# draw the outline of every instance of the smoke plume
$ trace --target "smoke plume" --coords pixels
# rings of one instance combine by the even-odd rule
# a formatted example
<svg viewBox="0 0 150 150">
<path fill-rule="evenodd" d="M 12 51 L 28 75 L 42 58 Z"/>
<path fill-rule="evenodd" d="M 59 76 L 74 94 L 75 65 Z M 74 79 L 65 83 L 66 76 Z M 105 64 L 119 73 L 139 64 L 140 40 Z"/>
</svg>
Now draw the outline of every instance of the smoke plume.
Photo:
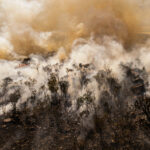
<svg viewBox="0 0 150 150">
<path fill-rule="evenodd" d="M 93 37 L 94 41 L 101 44 L 101 38 L 106 35 L 113 38 L 123 45 L 124 48 L 129 49 L 138 42 L 138 38 L 137 33 L 142 31 L 142 24 L 141 15 L 139 7 L 139 3 L 134 1 L 130 2 L 129 0 L 125 1 L 119 0 L 110 1 L 112 0 L 82 0 L 84 1 L 76 0 L 63 0 L 65 1 L 57 0 L 58 1 L 52 0 L 20 0 L 1 0 L 0 5 L 0 17 L 1 21 L 0 26 L 0 34 L 1 32 L 0 41 L 0 57 L 3 59 L 15 59 L 21 56 L 28 56 L 33 53 L 36 54 L 48 55 L 50 53 L 54 52 L 58 52 L 61 47 L 65 50 L 59 54 L 60 59 L 63 60 L 67 58 L 72 50 L 72 45 L 75 40 L 80 38 L 87 39 Z"/>
<path fill-rule="evenodd" d="M 96 146 L 100 145 L 101 148 L 94 148 L 95 144 L 88 144 L 87 149 L 144 149 L 142 150 L 150 149 L 150 139 L 148 134 L 150 121 L 150 66 L 149 13 L 149 8 L 150 4 L 147 0 L 142 2 L 138 0 L 39 0 L 0 0 L 0 7 L 0 90 L 0 131 L 2 132 L 0 146 L 3 150 L 8 149 L 12 149 L 16 146 L 25 145 L 27 149 L 69 149 L 75 149 L 71 147 L 60 146 L 62 139 L 64 144 L 73 144 L 75 140 L 78 146 L 82 148 L 85 144 L 90 131 L 97 132 L 99 136 Z M 8 128 L 12 131 L 11 136 L 6 136 L 9 132 Z M 58 135 L 64 138 L 57 139 Z M 96 142 L 97 137 L 92 141 Z M 7 132 L 3 132 L 5 127 Z M 31 127 L 36 129 L 32 131 Z"/>
</svg>

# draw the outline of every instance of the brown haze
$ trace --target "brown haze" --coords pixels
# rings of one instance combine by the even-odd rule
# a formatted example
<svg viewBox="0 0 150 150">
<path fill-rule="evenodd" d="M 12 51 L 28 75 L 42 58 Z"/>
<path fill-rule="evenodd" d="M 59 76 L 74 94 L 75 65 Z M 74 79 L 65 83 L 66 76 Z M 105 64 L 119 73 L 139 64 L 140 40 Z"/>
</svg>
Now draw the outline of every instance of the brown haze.
<svg viewBox="0 0 150 150">
<path fill-rule="evenodd" d="M 26 12 L 26 7 L 22 6 L 23 9 L 18 10 L 19 6 L 19 1 L 15 0 L 13 6 L 11 0 L 2 0 L 0 10 L 1 27 L 2 37 L 5 33 L 9 34 L 5 38 L 11 46 L 11 52 L 6 49 L 10 49 L 9 45 L 4 47 L 0 45 L 0 58 L 12 59 L 14 54 L 20 55 L 27 56 L 32 53 L 38 53 L 46 55 L 50 52 L 56 52 L 61 47 L 65 48 L 63 52 L 60 57 L 62 59 L 69 55 L 71 50 L 72 45 L 75 39 L 82 38 L 86 39 L 92 37 L 95 41 L 99 43 L 104 35 L 111 36 L 122 44 L 127 49 L 139 41 L 136 33 L 142 30 L 141 14 L 140 12 L 138 3 L 132 1 L 126 0 L 60 0 L 37 0 L 38 7 L 30 0 L 23 0 L 21 5 L 29 5 L 30 7 L 29 11 Z M 50 34 L 45 38 L 40 38 L 41 33 Z"/>
</svg>

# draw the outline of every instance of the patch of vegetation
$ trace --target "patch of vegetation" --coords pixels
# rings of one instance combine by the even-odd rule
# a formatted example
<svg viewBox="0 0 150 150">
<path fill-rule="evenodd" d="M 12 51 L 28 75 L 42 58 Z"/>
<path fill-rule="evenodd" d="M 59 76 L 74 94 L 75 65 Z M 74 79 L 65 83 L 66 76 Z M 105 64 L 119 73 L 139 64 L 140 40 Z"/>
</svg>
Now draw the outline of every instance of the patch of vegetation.
<svg viewBox="0 0 150 150">
<path fill-rule="evenodd" d="M 93 98 L 92 93 L 93 92 L 87 91 L 85 94 L 77 99 L 77 109 L 79 109 L 82 105 L 83 103 L 87 104 L 87 105 L 92 103 L 93 102 Z"/>
<path fill-rule="evenodd" d="M 52 73 L 48 82 L 48 86 L 50 90 L 52 93 L 56 93 L 58 89 L 58 80 L 56 74 Z"/>
</svg>

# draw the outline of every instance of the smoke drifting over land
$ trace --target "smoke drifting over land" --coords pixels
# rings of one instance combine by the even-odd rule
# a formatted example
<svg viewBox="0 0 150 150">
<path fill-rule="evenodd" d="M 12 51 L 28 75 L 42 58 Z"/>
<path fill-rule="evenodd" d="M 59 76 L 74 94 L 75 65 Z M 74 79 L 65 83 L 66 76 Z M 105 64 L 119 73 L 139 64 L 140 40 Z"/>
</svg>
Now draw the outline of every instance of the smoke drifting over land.
<svg viewBox="0 0 150 150">
<path fill-rule="evenodd" d="M 111 69 L 114 75 L 121 81 L 123 77 L 123 73 L 120 68 L 121 63 L 127 64 L 125 63 L 134 62 L 137 66 L 141 62 L 149 74 L 150 70 L 149 49 L 149 42 L 148 40 L 143 43 L 139 44 L 140 40 L 144 37 L 139 38 L 137 33 L 142 30 L 143 24 L 141 16 L 141 10 L 147 11 L 146 7 L 137 1 L 106 0 L 88 0 L 84 1 L 78 0 L 63 0 L 65 1 L 57 0 L 36 0 L 38 1 L 30 0 L 2 0 L 0 3 L 0 16 L 1 20 L 0 29 L 0 56 L 2 59 L 0 62 L 0 71 L 1 69 L 0 79 L 2 80 L 7 77 L 11 78 L 19 84 L 28 80 L 34 80 L 36 81 L 32 88 L 38 92 L 43 82 L 47 83 L 49 76 L 43 69 L 45 67 L 50 65 L 55 70 L 51 71 L 59 70 L 58 75 L 61 79 L 67 77 L 71 87 L 70 91 L 73 98 L 76 93 L 76 88 L 82 89 L 79 82 L 80 75 L 68 74 L 68 69 L 72 69 L 80 64 L 91 64 L 94 68 L 94 72 L 90 73 L 86 73 L 93 77 L 100 70 Z M 26 102 L 28 97 L 29 97 L 33 94 L 29 89 L 28 85 L 22 83 L 22 93 L 24 93 L 18 101 L 18 109 L 20 104 Z M 31 60 L 31 64 L 26 66 L 27 67 L 20 68 L 20 61 L 16 61 L 24 56 L 29 56 Z M 2 96 L 4 102 L 6 97 Z M 7 61 L 8 59 L 15 61 Z M 93 82 L 92 86 L 96 86 Z M 73 80 L 77 81 L 75 84 Z"/>
<path fill-rule="evenodd" d="M 143 4 L 141 1 L 132 0 L 59 0 L 0 0 L 0 7 L 0 87 L 0 127 L 12 121 L 20 120 L 21 127 L 25 124 L 28 117 L 36 115 L 37 119 L 37 124 L 42 128 L 36 127 L 37 134 L 34 137 L 34 141 L 39 141 L 29 147 L 37 150 L 40 143 L 44 123 L 48 126 L 48 135 L 55 131 L 49 126 L 54 119 L 57 125 L 58 120 L 73 119 L 76 123 L 76 129 L 79 125 L 80 135 L 75 133 L 78 144 L 82 146 L 91 130 L 95 130 L 98 127 L 101 140 L 101 150 L 115 146 L 114 149 L 127 149 L 130 145 L 134 149 L 145 149 L 150 147 L 150 138 L 145 134 L 143 128 L 150 122 L 149 99 L 150 61 L 150 46 L 148 38 L 142 35 L 148 28 L 148 3 Z M 14 139 L 25 137 L 24 133 L 16 128 L 16 137 L 1 145 L 4 150 L 13 145 Z M 43 123 L 38 117 L 47 116 Z M 137 103 L 143 107 L 138 109 L 134 106 Z M 17 116 L 19 111 L 23 113 L 20 118 Z M 10 115 L 12 119 L 3 119 Z M 133 125 L 134 133 L 130 127 L 130 124 Z M 52 145 L 48 143 L 46 150 Z M 53 143 L 53 137 L 48 139 Z M 44 112 L 37 115 L 39 110 Z M 127 131 L 122 127 L 127 126 Z M 125 122 L 122 118 L 127 118 Z M 59 128 L 56 124 L 55 128 Z M 133 143 L 129 145 L 131 140 Z M 50 149 L 58 149 L 54 147 Z M 143 124 L 141 125 L 141 119 Z M 69 147 L 68 149 L 74 149 Z M 139 144 L 136 148 L 137 143 Z"/>
</svg>

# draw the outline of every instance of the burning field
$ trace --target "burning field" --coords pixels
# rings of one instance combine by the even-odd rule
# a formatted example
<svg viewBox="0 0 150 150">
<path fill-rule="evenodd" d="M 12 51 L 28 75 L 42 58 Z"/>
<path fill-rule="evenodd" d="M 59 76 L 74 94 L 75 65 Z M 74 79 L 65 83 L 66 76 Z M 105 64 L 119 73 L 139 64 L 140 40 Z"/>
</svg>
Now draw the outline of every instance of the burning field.
<svg viewBox="0 0 150 150">
<path fill-rule="evenodd" d="M 149 8 L 150 4 L 147 0 L 143 1 L 125 0 L 53 0 L 1 0 L 0 3 L 0 99 L 0 150 L 109 150 L 150 150 L 150 88 L 149 84 L 150 80 L 150 66 L 149 15 Z"/>
</svg>

